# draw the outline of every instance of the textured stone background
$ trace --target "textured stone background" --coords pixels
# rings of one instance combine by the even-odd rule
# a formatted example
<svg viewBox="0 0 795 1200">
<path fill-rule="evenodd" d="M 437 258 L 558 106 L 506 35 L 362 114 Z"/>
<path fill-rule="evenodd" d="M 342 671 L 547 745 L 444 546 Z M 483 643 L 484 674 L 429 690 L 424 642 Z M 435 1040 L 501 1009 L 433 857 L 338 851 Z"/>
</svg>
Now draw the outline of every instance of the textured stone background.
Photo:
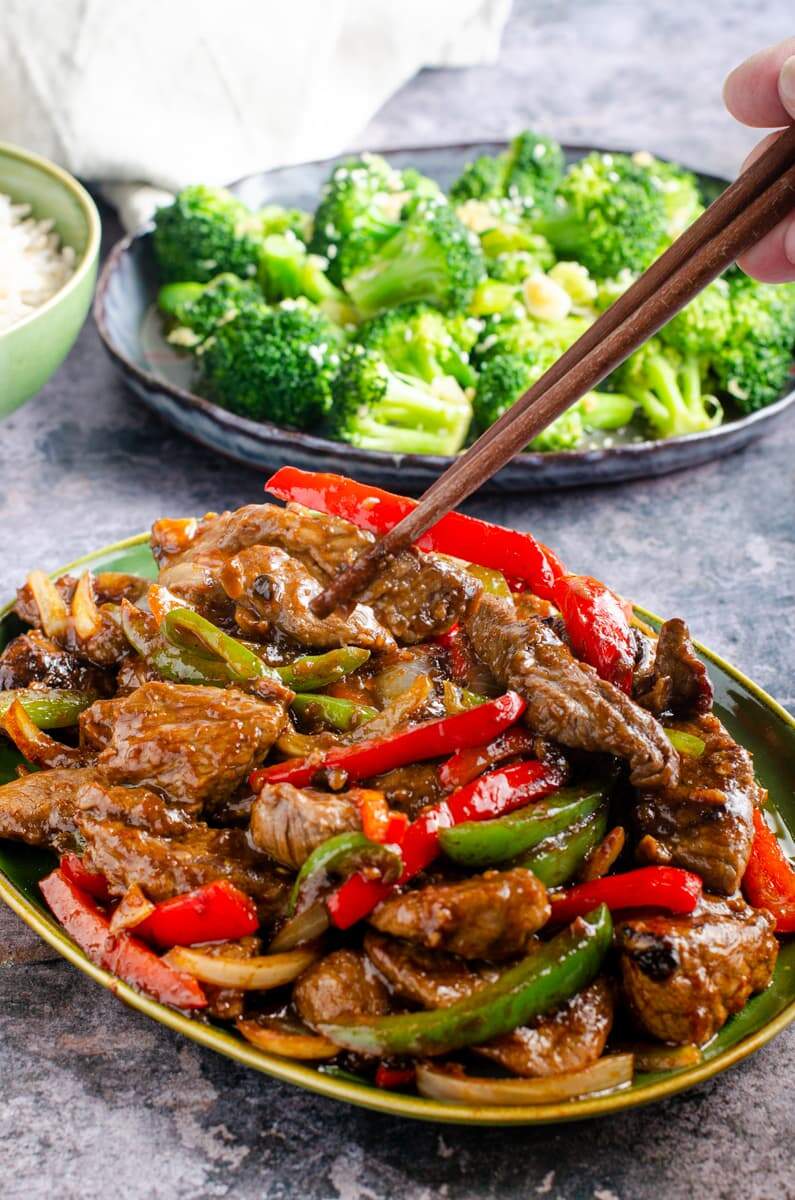
<svg viewBox="0 0 795 1200">
<path fill-rule="evenodd" d="M 451 1200 L 545 1196 L 570 1200 L 684 1200 L 695 1193 L 709 1200 L 793 1198 L 791 1086 L 795 1068 L 795 1028 L 730 1073 L 678 1099 L 603 1122 L 533 1131 L 480 1131 L 409 1124 L 335 1105 L 246 1071 L 167 1032 L 118 1003 L 48 951 L 9 911 L 0 916 L 0 1195 L 11 1200 L 118 1192 L 131 1200 L 225 1197 Z M 403 89 L 362 134 L 361 145 L 395 145 L 503 135 L 529 123 L 565 139 L 649 148 L 719 172 L 733 172 L 754 139 L 725 116 L 720 101 L 721 78 L 746 52 L 792 33 L 791 7 L 782 0 L 729 0 L 706 6 L 662 0 L 519 0 L 496 68 L 424 73 Z M 652 482 L 475 504 L 485 516 L 534 530 L 581 570 L 596 572 L 661 613 L 688 615 L 698 637 L 731 659 L 793 708 L 793 474 L 795 423 L 791 419 L 774 437 L 714 465 Z M 89 324 L 69 360 L 40 396 L 3 424 L 0 452 L 0 561 L 4 596 L 33 564 L 50 569 L 89 549 L 145 528 L 158 514 L 184 515 L 258 498 L 262 479 L 178 438 L 146 412 L 117 381 Z"/>
</svg>

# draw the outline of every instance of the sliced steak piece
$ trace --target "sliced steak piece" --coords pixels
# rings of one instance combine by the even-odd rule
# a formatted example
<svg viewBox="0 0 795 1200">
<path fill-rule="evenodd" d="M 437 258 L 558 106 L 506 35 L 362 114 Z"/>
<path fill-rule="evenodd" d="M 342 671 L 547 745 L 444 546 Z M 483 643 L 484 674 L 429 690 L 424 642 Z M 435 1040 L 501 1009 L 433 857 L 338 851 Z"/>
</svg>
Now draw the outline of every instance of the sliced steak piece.
<svg viewBox="0 0 795 1200">
<path fill-rule="evenodd" d="M 197 813 L 206 802 L 221 800 L 233 794 L 246 777 L 263 759 L 287 722 L 283 704 L 267 703 L 234 688 L 225 689 L 149 681 L 126 697 L 96 702 L 80 716 L 82 744 L 100 751 L 97 764 L 111 783 L 138 783 L 163 789 L 172 800 Z"/>
<path fill-rule="evenodd" d="M 254 800 L 250 821 L 250 836 L 254 845 L 277 861 L 297 871 L 315 848 L 332 836 L 361 828 L 361 819 L 358 807 L 344 792 L 331 794 L 283 783 L 265 786 Z"/>
<path fill-rule="evenodd" d="M 50 848 L 59 852 L 74 849 L 77 840 L 75 820 L 78 794 L 85 785 L 95 779 L 96 773 L 93 768 L 60 768 L 29 774 L 0 786 L 0 837 L 26 842 L 31 845 Z"/>
<path fill-rule="evenodd" d="M 171 836 L 150 830 L 104 814 L 120 807 L 122 789 L 109 789 L 109 800 L 103 800 L 93 786 L 80 792 L 75 820 L 84 844 L 83 858 L 87 869 L 105 874 L 112 895 L 123 895 L 132 884 L 138 883 L 152 900 L 160 901 L 218 879 L 226 879 L 255 899 L 263 919 L 273 920 L 280 915 L 289 894 L 290 880 L 274 863 L 250 847 L 245 831 L 237 829 L 214 829 L 198 821 L 187 823 Z M 141 812 L 146 803 L 136 787 L 133 803 Z M 157 797 L 150 802 L 151 812 L 157 812 Z"/>
<path fill-rule="evenodd" d="M 616 923 L 616 943 L 620 953 L 620 969 L 624 996 L 637 1023 L 654 1038 L 679 1044 L 693 1043 L 700 1045 L 709 1040 L 733 1013 L 742 1009 L 751 994 L 765 988 L 771 979 L 778 951 L 773 919 L 767 911 L 751 909 L 740 897 L 724 900 L 706 896 L 692 917 L 653 916 L 628 918 Z"/>
<path fill-rule="evenodd" d="M 37 684 L 52 688 L 89 692 L 97 696 L 107 696 L 113 692 L 113 678 L 109 673 L 80 661 L 76 656 L 54 642 L 39 631 L 34 629 L 13 639 L 0 654 L 0 690 L 24 688 Z"/>
<path fill-rule="evenodd" d="M 662 624 L 651 665 L 646 669 L 635 670 L 634 695 L 641 705 L 657 715 L 668 713 L 684 719 L 708 713 L 712 710 L 713 690 L 705 665 L 697 658 L 687 626 L 683 620 L 675 618 Z"/>
<path fill-rule="evenodd" d="M 363 954 L 347 949 L 341 949 L 333 952 L 307 969 L 298 979 L 293 990 L 293 1001 L 302 1020 L 311 1027 L 361 1016 L 381 1016 L 389 1010 L 389 999 L 387 991 Z"/>
<path fill-rule="evenodd" d="M 549 919 L 550 907 L 545 887 L 530 870 L 515 868 L 506 872 L 491 871 L 459 882 L 433 884 L 386 899 L 374 911 L 370 919 L 373 926 L 382 932 L 418 943 L 434 950 L 444 950 L 467 958 L 501 960 L 524 954 L 532 936 Z"/>
<path fill-rule="evenodd" d="M 605 979 L 597 978 L 591 984 L 552 1012 L 530 1023 L 477 1048 L 478 1053 L 498 1063 L 513 1074 L 526 1077 L 552 1076 L 581 1070 L 597 1060 L 602 1054 L 613 1024 L 614 1008 L 613 992 Z"/>
<path fill-rule="evenodd" d="M 655 788 L 675 783 L 679 759 L 658 722 L 621 691 L 599 677 L 592 668 L 578 661 L 553 631 L 538 618 L 517 620 L 511 602 L 485 594 L 473 613 L 464 624 L 475 651 L 504 687 L 516 689 L 527 701 L 526 719 L 532 728 L 545 737 L 566 747 L 594 752 L 607 752 L 628 761 L 634 785 Z"/>
<path fill-rule="evenodd" d="M 371 608 L 357 603 L 347 615 L 333 614 L 321 620 L 311 611 L 311 602 L 322 592 L 322 586 L 300 561 L 276 547 L 254 546 L 240 552 L 225 565 L 220 576 L 222 584 L 231 601 L 235 603 L 235 619 L 240 626 L 265 637 L 275 629 L 305 646 L 317 649 L 350 645 L 383 651 L 395 645 L 392 637 L 376 619 Z"/>
<path fill-rule="evenodd" d="M 128 786 L 112 785 L 102 778 L 94 778 L 83 785 L 79 792 L 78 809 L 81 814 L 89 814 L 94 820 L 115 820 L 158 836 L 167 837 L 178 837 L 195 829 L 197 823 L 184 809 L 167 801 L 162 795 L 142 786 Z"/>
<path fill-rule="evenodd" d="M 294 504 L 283 508 L 267 505 L 248 505 L 231 513 L 209 514 L 198 523 L 156 522 L 152 530 L 152 549 L 160 569 L 160 582 L 205 612 L 231 615 L 232 606 L 221 582 L 221 572 L 232 559 L 255 547 L 271 547 L 298 561 L 310 577 L 324 587 L 338 571 L 352 562 L 375 540 L 372 535 L 339 518 L 312 512 Z M 414 643 L 444 631 L 462 616 L 468 603 L 481 590 L 477 581 L 455 563 L 412 550 L 393 558 L 375 584 L 361 597 L 361 607 L 370 606 L 378 623 L 403 642 Z"/>
<path fill-rule="evenodd" d="M 612 1025 L 614 1005 L 612 991 L 604 979 L 597 979 L 588 987 L 558 1008 L 529 1024 L 473 1049 L 478 1053 L 496 1061 L 514 1074 L 530 1077 L 551 1075 L 583 1069 L 601 1055 Z M 365 952 L 399 999 L 428 1008 L 443 1008 L 466 998 L 498 976 L 498 970 L 480 965 L 476 967 L 454 956 L 432 951 L 369 932 L 365 938 Z"/>
<path fill-rule="evenodd" d="M 707 715 L 690 722 L 673 722 L 671 727 L 700 737 L 707 746 L 700 758 L 681 754 L 678 784 L 652 792 L 641 792 L 635 811 L 635 822 L 640 838 L 635 857 L 646 863 L 672 864 L 698 872 L 709 890 L 731 895 L 738 889 L 749 858 L 753 836 L 753 809 L 762 799 L 761 790 L 755 780 L 751 756 L 733 740 L 715 716 Z"/>
</svg>

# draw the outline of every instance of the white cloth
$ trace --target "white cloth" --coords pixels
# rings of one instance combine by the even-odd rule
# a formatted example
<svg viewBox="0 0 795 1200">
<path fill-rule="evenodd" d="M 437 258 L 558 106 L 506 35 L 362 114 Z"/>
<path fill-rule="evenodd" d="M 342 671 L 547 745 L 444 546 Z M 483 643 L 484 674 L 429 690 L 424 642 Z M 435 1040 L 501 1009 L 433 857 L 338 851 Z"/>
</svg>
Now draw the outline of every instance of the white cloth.
<svg viewBox="0 0 795 1200">
<path fill-rule="evenodd" d="M 82 177 L 108 185 L 127 225 L 136 224 L 163 194 L 129 187 L 142 184 L 173 191 L 191 182 L 223 183 L 258 170 L 336 154 L 350 144 L 385 100 L 423 66 L 460 66 L 495 61 L 511 0 L 3 0 L 0 16 L 0 137 L 50 157 Z"/>
</svg>

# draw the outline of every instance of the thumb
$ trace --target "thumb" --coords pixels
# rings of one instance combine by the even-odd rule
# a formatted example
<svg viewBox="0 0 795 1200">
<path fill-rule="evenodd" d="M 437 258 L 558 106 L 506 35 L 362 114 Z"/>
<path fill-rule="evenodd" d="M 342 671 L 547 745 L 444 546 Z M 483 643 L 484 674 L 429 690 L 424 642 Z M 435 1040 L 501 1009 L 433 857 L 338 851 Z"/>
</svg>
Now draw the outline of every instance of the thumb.
<svg viewBox="0 0 795 1200">
<path fill-rule="evenodd" d="M 782 104 L 791 117 L 795 118 L 795 55 L 791 55 L 783 64 L 779 75 L 778 86 L 779 96 Z"/>
</svg>

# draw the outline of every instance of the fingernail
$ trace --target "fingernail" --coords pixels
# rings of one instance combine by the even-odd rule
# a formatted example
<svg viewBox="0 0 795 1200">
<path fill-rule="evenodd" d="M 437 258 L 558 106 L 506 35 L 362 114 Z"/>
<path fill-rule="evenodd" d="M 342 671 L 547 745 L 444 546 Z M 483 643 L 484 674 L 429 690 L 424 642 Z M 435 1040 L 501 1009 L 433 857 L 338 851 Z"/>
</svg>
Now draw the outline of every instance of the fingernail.
<svg viewBox="0 0 795 1200">
<path fill-rule="evenodd" d="M 791 115 L 795 116 L 795 54 L 784 61 L 780 72 L 778 86 L 779 93 L 782 103 Z"/>
</svg>

